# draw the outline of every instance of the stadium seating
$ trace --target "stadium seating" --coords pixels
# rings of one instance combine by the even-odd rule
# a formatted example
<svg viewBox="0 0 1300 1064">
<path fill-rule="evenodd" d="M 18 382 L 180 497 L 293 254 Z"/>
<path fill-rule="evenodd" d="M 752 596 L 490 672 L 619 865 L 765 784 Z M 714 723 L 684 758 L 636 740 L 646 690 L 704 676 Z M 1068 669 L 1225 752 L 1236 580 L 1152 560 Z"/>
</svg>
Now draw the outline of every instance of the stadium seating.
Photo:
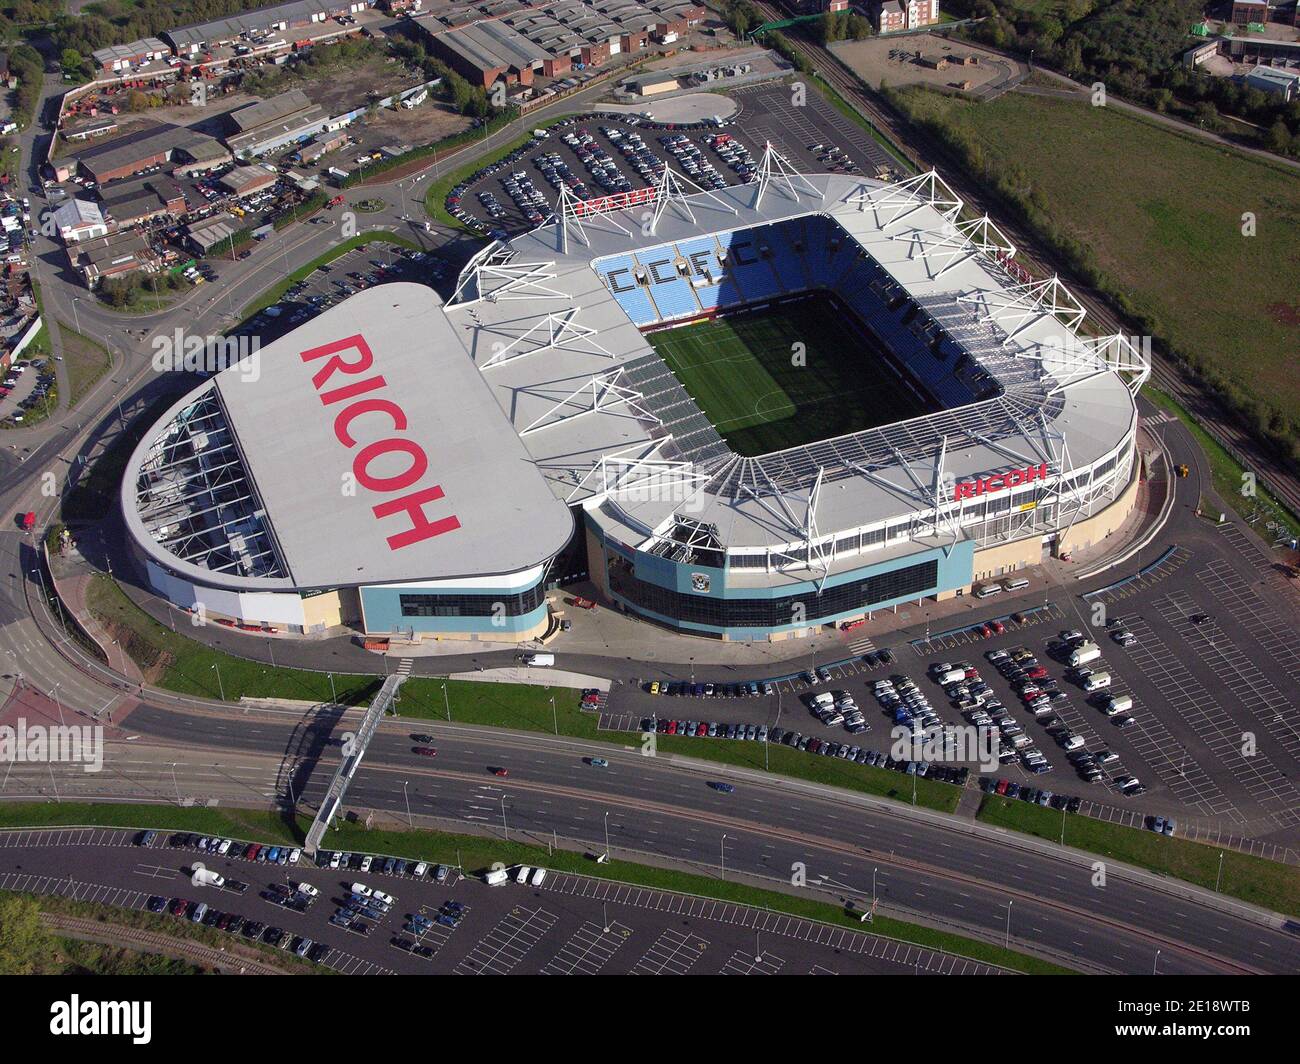
<svg viewBox="0 0 1300 1064">
<path fill-rule="evenodd" d="M 638 326 L 650 325 L 661 319 L 645 288 L 639 285 L 624 291 L 615 290 L 609 280 L 610 275 L 621 270 L 626 272 L 621 276 L 625 283 L 633 275 L 636 265 L 631 254 L 605 259 L 596 264 L 602 279 L 611 290 L 616 300 L 628 315 L 631 321 Z"/>
<path fill-rule="evenodd" d="M 638 327 L 689 317 L 707 311 L 741 306 L 819 288 L 833 290 L 920 384 L 945 406 L 960 406 L 990 392 L 989 360 L 1006 359 L 999 346 L 984 338 L 984 327 L 972 322 L 968 311 L 953 302 L 919 304 L 904 295 L 883 267 L 861 252 L 856 242 L 826 215 L 813 215 L 665 244 L 602 260 L 596 266 L 608 285 L 610 273 L 621 269 L 623 286 L 636 273 L 649 273 L 646 263 L 658 263 L 657 277 L 669 276 L 664 262 L 674 263 L 672 279 L 613 294 Z M 685 259 L 694 270 L 689 278 L 676 273 L 675 265 Z"/>
</svg>

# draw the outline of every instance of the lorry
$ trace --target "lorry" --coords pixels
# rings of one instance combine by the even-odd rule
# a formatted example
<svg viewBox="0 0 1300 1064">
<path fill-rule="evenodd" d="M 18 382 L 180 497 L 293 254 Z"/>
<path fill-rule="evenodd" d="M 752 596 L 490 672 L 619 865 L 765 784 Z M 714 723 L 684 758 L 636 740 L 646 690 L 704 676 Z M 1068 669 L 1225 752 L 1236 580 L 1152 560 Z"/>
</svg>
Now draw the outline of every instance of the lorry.
<svg viewBox="0 0 1300 1064">
<path fill-rule="evenodd" d="M 555 656 L 551 653 L 531 653 L 525 655 L 523 660 L 526 665 L 534 667 L 547 667 L 555 665 Z"/>
<path fill-rule="evenodd" d="M 1076 667 L 1101 658 L 1101 648 L 1094 642 L 1086 641 L 1072 650 L 1067 660 L 1070 667 Z"/>
</svg>

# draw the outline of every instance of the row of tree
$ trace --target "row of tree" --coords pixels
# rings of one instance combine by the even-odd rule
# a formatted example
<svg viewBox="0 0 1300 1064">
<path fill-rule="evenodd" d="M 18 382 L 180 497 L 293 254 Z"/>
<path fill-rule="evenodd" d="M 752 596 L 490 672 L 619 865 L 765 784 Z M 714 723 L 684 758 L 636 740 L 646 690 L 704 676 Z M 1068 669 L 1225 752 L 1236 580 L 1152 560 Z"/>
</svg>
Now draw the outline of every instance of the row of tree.
<svg viewBox="0 0 1300 1064">
<path fill-rule="evenodd" d="M 1300 100 L 1288 102 L 1226 78 L 1214 77 L 1182 66 L 1181 59 L 1193 44 L 1188 31 L 1203 16 L 1203 0 L 1062 0 L 1059 4 L 1026 6 L 1018 0 L 947 0 L 950 12 L 984 19 L 968 33 L 974 40 L 1030 57 L 1080 80 L 1094 79 L 1103 83 L 1109 92 L 1156 109 L 1196 121 L 1214 130 L 1255 138 L 1265 147 L 1283 154 L 1300 155 Z M 1230 115 L 1258 128 L 1258 134 L 1229 119 Z"/>
</svg>

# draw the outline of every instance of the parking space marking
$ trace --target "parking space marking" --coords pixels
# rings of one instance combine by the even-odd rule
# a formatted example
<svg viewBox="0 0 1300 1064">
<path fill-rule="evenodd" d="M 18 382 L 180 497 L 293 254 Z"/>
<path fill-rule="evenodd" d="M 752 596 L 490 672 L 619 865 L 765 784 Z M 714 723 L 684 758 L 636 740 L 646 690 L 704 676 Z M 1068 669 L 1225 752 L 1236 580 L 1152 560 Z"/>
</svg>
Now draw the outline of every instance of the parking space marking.
<svg viewBox="0 0 1300 1064">
<path fill-rule="evenodd" d="M 137 830 L 109 829 L 87 827 L 81 828 L 38 830 L 23 829 L 0 831 L 0 848 L 13 848 L 109 846 L 118 847 L 133 846 L 139 834 Z M 155 845 L 161 840 L 161 834 Z"/>
<path fill-rule="evenodd" d="M 1220 676 L 1228 678 L 1235 699 L 1263 725 L 1270 736 L 1296 761 L 1300 764 L 1300 734 L 1295 723 L 1298 715 L 1296 707 L 1231 640 L 1213 618 L 1198 625 L 1191 622 L 1190 617 L 1201 610 L 1186 592 L 1176 592 L 1153 604 L 1177 630 L 1187 645 L 1198 650 L 1198 656 Z M 1300 792 L 1268 755 L 1258 751 L 1246 758 L 1240 753 L 1245 730 L 1228 716 L 1208 694 L 1189 691 L 1196 712 L 1213 713 L 1217 707 L 1222 718 L 1218 725 L 1236 754 L 1234 764 L 1238 777 L 1258 803 L 1285 827 L 1300 823 Z M 1209 700 L 1202 710 L 1201 697 Z"/>
<path fill-rule="evenodd" d="M 1240 779 L 1252 772 L 1238 751 L 1240 732 L 1218 704 L 1142 618 L 1134 618 L 1126 623 L 1139 641 L 1126 649 L 1133 663 L 1165 698 L 1167 712 L 1188 722 L 1199 740 Z M 1242 824 L 1246 818 L 1152 709 L 1141 712 L 1140 700 L 1134 695 L 1133 719 L 1137 722 L 1127 735 L 1132 746 L 1180 801 L 1210 816 L 1226 816 Z"/>
<path fill-rule="evenodd" d="M 1211 563 L 1197 575 L 1220 607 L 1231 612 L 1234 622 L 1251 635 L 1296 684 L 1300 686 L 1300 639 L 1294 626 L 1286 624 L 1274 609 L 1252 590 L 1246 582 L 1227 561 L 1219 560 Z"/>
<path fill-rule="evenodd" d="M 674 929 L 665 929 L 631 970 L 632 975 L 684 975 L 691 969 L 709 947 L 709 941 L 697 935 L 693 935 Z"/>
<path fill-rule="evenodd" d="M 540 889 L 557 893 L 635 907 L 687 918 L 727 923 L 763 934 L 772 934 L 829 948 L 836 951 L 890 960 L 896 956 L 900 943 L 874 935 L 775 912 L 691 895 L 634 886 L 567 873 L 552 873 Z M 915 959 L 925 970 L 953 974 L 1003 974 L 1001 969 L 929 949 L 910 947 L 922 954 Z"/>
<path fill-rule="evenodd" d="M 509 974 L 556 922 L 556 916 L 541 908 L 533 909 L 519 906 L 503 917 L 492 930 L 480 940 L 470 952 L 453 970 L 458 975 Z"/>
<path fill-rule="evenodd" d="M 598 974 L 632 934 L 631 928 L 612 920 L 607 931 L 602 925 L 590 920 L 583 922 L 552 960 L 541 968 L 541 974 L 551 975 Z"/>
<path fill-rule="evenodd" d="M 785 964 L 785 960 L 766 951 L 756 957 L 752 952 L 738 950 L 728 960 L 721 970 L 722 975 L 777 975 Z"/>
</svg>

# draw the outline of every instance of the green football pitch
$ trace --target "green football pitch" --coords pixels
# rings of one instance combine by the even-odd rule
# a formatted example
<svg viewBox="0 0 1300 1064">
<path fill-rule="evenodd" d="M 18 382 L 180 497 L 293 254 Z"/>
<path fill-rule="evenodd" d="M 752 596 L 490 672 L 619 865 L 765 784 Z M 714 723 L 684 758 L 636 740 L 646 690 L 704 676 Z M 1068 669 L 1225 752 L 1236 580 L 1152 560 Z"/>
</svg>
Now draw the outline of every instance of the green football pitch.
<svg viewBox="0 0 1300 1064">
<path fill-rule="evenodd" d="M 753 456 L 919 416 L 939 408 L 919 398 L 843 318 L 843 313 L 827 298 L 815 297 L 762 311 L 650 334 L 647 338 L 726 441 L 740 455 Z"/>
</svg>

